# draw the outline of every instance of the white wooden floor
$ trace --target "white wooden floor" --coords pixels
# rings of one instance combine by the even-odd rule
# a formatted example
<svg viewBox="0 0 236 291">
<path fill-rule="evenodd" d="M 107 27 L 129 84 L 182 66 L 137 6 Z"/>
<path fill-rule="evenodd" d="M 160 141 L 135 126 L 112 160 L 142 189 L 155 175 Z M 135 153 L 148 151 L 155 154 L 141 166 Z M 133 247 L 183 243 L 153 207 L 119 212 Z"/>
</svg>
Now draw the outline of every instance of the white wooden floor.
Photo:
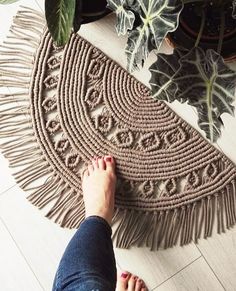
<svg viewBox="0 0 236 291">
<path fill-rule="evenodd" d="M 45 218 L 38 210 L 28 203 L 22 190 L 16 185 L 6 160 L 0 155 L 0 291 L 28 291 L 51 290 L 54 275 L 61 256 L 74 231 L 63 229 Z M 185 247 L 176 247 L 172 249 L 151 252 L 147 249 L 133 248 L 129 250 L 115 250 L 118 268 L 128 270 L 135 273 L 144 279 L 150 290 L 167 291 L 192 291 L 196 290 L 205 291 L 236 290 L 236 228 L 222 235 L 215 235 L 207 240 L 201 240 L 198 245 L 192 244 Z M 114 29 L 115 19 L 112 15 L 98 22 L 84 26 L 80 32 L 87 39 L 100 48 L 124 67 L 126 62 L 124 51 L 125 38 L 118 38 Z M 224 116 L 225 128 L 221 138 L 216 146 L 236 163 L 236 119 L 226 115 Z M 17 3 L 6 6 L 0 6 L 0 43 L 5 38 L 13 16 L 16 12 L 20 4 L 43 10 L 43 0 L 22 0 Z M 170 106 L 188 122 L 197 128 L 197 120 L 195 111 L 189 106 L 175 103 Z M 146 68 L 136 74 L 137 78 L 147 84 L 150 76 Z M 155 57 L 151 56 L 148 65 Z"/>
</svg>

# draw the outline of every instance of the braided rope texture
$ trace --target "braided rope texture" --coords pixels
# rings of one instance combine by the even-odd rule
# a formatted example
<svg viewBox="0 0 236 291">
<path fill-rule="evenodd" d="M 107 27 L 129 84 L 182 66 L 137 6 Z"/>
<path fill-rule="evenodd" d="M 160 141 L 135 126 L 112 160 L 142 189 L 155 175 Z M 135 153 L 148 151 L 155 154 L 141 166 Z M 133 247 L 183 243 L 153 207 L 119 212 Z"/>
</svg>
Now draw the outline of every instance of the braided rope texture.
<svg viewBox="0 0 236 291">
<path fill-rule="evenodd" d="M 20 186 L 31 193 L 27 198 L 40 209 L 47 209 L 46 216 L 64 227 L 77 228 L 84 219 L 84 207 L 82 195 L 80 171 L 95 156 L 102 156 L 108 153 L 115 157 L 118 181 L 116 191 L 116 208 L 113 220 L 114 227 L 113 237 L 118 247 L 127 248 L 133 245 L 146 245 L 152 250 L 171 247 L 177 244 L 183 245 L 199 239 L 211 236 L 215 225 L 219 234 L 236 224 L 236 167 L 230 160 L 211 145 L 194 129 L 183 120 L 164 103 L 153 99 L 149 89 L 102 52 L 77 34 L 72 34 L 69 42 L 64 48 L 55 46 L 45 26 L 45 20 L 41 14 L 24 6 L 15 18 L 10 37 L 2 47 L 0 61 L 0 85 L 14 88 L 15 93 L 0 95 L 0 136 L 4 141 L 1 145 L 2 152 L 8 159 L 11 167 L 21 167 L 14 175 Z"/>
</svg>

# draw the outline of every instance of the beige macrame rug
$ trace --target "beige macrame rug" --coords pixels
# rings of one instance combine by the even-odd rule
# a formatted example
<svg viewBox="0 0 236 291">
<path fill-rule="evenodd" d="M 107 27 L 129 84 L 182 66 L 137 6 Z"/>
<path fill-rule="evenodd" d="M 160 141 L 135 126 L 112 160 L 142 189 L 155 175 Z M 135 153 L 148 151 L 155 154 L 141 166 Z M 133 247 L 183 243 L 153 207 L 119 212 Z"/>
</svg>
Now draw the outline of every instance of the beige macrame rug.
<svg viewBox="0 0 236 291">
<path fill-rule="evenodd" d="M 30 191 L 29 201 L 40 208 L 47 208 L 47 217 L 53 219 L 63 227 L 77 228 L 84 219 L 84 208 L 81 190 L 80 170 L 94 156 L 101 156 L 109 153 L 115 157 L 117 168 L 118 181 L 116 195 L 116 209 L 114 217 L 115 230 L 113 236 L 118 247 L 127 248 L 134 244 L 145 245 L 154 250 L 160 247 L 170 247 L 176 244 L 183 245 L 212 235 L 214 224 L 220 234 L 236 223 L 236 169 L 233 163 L 204 139 L 201 135 L 172 111 L 165 103 L 154 100 L 150 95 L 149 89 L 139 82 L 116 63 L 95 47 L 77 35 L 73 35 L 64 49 L 55 47 L 49 34 L 45 27 L 45 20 L 40 13 L 23 7 L 14 20 L 10 38 L 5 43 L 0 54 L 0 85 L 10 87 L 16 93 L 1 95 L 0 136 L 8 139 L 1 144 L 2 153 L 9 159 L 10 166 L 20 168 L 14 177 L 23 189 Z"/>
</svg>

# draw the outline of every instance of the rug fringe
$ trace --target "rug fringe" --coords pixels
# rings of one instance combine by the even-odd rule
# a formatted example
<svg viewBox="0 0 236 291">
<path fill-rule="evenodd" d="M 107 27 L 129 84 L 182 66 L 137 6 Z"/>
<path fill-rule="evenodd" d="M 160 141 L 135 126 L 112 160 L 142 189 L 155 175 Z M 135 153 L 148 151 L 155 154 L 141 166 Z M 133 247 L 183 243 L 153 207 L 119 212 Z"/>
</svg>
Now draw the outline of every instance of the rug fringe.
<svg viewBox="0 0 236 291">
<path fill-rule="evenodd" d="M 228 229 L 232 228 L 236 222 L 236 180 L 234 177 L 230 183 L 223 187 L 219 192 L 214 195 L 210 195 L 192 203 L 178 208 L 166 210 L 162 210 L 151 213 L 139 211 L 127 210 L 117 210 L 113 219 L 113 224 L 120 221 L 120 223 L 113 235 L 113 239 L 117 247 L 124 248 L 128 248 L 133 245 L 149 247 L 153 251 L 163 247 L 164 249 L 178 245 L 184 246 L 192 242 L 198 243 L 199 238 L 207 238 L 211 236 L 213 232 L 213 227 L 216 221 L 217 233 L 221 233 Z"/>
<path fill-rule="evenodd" d="M 13 88 L 14 93 L 0 94 L 0 137 L 4 139 L 0 146 L 1 151 L 8 160 L 11 168 L 21 168 L 13 174 L 16 181 L 22 189 L 31 193 L 27 198 L 31 203 L 41 209 L 50 203 L 54 203 L 51 208 L 46 214 L 46 217 L 52 218 L 63 227 L 73 228 L 78 227 L 81 222 L 84 218 L 84 207 L 80 188 L 77 194 L 62 178 L 57 175 L 52 167 L 45 158 L 34 134 L 33 126 L 31 118 L 31 108 L 29 92 L 32 71 L 35 55 L 45 28 L 46 23 L 42 14 L 30 8 L 21 6 L 21 9 L 14 18 L 12 26 L 10 30 L 11 34 L 7 38 L 0 47 L 0 87 Z M 13 104 L 10 108 L 8 104 Z"/>
</svg>

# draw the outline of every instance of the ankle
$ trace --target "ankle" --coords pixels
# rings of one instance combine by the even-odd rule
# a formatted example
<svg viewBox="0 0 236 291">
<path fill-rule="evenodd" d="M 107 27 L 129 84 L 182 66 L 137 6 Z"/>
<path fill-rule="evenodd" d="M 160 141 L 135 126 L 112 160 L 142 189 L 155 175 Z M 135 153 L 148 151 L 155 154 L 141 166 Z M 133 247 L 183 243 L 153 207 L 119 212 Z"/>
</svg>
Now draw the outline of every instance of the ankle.
<svg viewBox="0 0 236 291">
<path fill-rule="evenodd" d="M 103 210 L 100 210 L 96 211 L 96 213 L 92 212 L 87 211 L 85 217 L 87 218 L 93 216 L 99 217 L 106 221 L 109 225 L 111 225 L 112 217 L 112 215 L 107 213 L 107 212 Z"/>
</svg>

